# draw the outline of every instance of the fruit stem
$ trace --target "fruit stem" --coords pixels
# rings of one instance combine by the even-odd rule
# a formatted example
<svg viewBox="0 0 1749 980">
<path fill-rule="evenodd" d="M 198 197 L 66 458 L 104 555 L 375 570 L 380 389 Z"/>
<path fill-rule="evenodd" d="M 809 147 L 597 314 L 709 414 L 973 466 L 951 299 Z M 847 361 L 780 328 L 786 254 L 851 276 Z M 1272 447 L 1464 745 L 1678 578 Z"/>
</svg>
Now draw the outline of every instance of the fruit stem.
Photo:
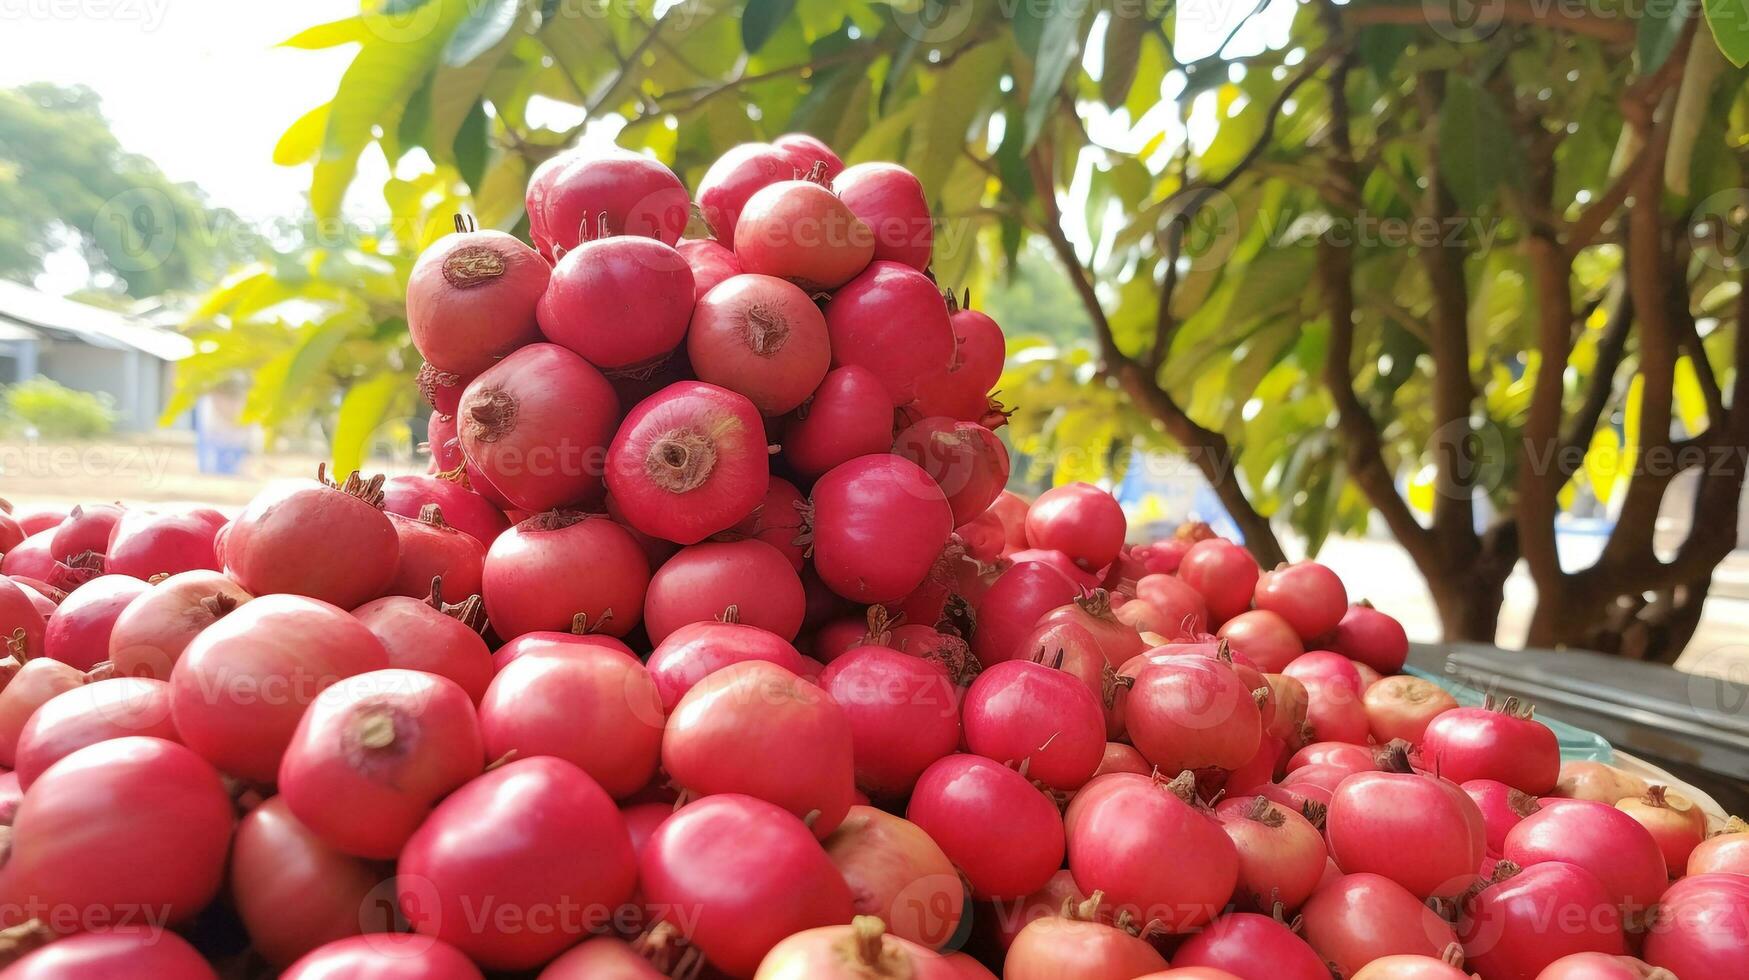
<svg viewBox="0 0 1749 980">
<path fill-rule="evenodd" d="M 855 940 L 857 959 L 863 964 L 871 967 L 879 965 L 886 928 L 885 923 L 879 917 L 870 915 L 858 915 L 853 918 L 852 927 Z"/>
<path fill-rule="evenodd" d="M 450 525 L 445 522 L 439 503 L 427 503 L 421 506 L 417 519 L 422 523 L 437 528 L 446 528 Z"/>
<path fill-rule="evenodd" d="M 573 635 L 584 636 L 599 632 L 613 619 L 614 614 L 611 608 L 603 609 L 601 616 L 591 623 L 588 612 L 578 612 L 573 616 L 570 631 Z"/>
</svg>

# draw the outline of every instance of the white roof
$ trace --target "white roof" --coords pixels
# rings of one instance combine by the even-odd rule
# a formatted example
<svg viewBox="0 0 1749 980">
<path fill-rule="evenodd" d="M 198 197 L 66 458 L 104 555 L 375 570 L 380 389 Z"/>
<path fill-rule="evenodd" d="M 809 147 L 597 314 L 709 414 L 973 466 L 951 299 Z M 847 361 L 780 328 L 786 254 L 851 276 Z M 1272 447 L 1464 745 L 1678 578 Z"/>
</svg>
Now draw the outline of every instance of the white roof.
<svg viewBox="0 0 1749 980">
<path fill-rule="evenodd" d="M 0 279 L 0 332 L 9 326 L 35 331 L 69 334 L 91 346 L 119 350 L 137 350 L 161 360 L 178 361 L 193 353 L 193 342 L 177 332 L 149 324 L 137 318 L 42 292 L 21 284 Z"/>
</svg>

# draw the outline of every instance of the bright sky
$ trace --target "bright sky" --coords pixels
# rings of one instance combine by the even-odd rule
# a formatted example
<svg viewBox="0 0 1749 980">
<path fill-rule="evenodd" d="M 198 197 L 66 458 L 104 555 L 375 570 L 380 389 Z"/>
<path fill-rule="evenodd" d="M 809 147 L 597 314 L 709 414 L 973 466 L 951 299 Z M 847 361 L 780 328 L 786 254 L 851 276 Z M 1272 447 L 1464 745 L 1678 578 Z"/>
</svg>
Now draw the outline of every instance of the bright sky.
<svg viewBox="0 0 1749 980">
<path fill-rule="evenodd" d="M 271 151 L 281 132 L 302 113 L 330 98 L 353 49 L 305 51 L 274 46 L 305 27 L 357 13 L 358 0 L 0 0 L 0 88 L 33 81 L 88 85 L 102 96 L 105 112 L 124 147 L 153 158 L 172 179 L 197 182 L 218 203 L 253 219 L 298 212 L 309 181 L 309 167 L 287 168 L 271 164 Z M 374 179 L 385 176 L 379 165 Z"/>
</svg>

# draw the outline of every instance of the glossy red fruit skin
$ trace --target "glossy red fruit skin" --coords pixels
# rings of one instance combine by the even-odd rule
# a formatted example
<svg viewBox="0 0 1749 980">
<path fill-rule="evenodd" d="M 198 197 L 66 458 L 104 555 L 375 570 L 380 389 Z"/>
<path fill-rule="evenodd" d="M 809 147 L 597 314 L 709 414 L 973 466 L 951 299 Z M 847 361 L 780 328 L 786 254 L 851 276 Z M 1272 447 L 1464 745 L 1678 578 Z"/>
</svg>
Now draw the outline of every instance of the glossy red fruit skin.
<svg viewBox="0 0 1749 980">
<path fill-rule="evenodd" d="M 734 243 L 740 214 L 748 201 L 758 190 L 777 181 L 793 179 L 801 174 L 792 153 L 768 143 L 744 143 L 731 148 L 712 163 L 698 185 L 696 199 L 706 223 L 716 241 Z"/>
<path fill-rule="evenodd" d="M 407 324 L 414 345 L 433 368 L 463 376 L 478 375 L 523 345 L 539 339 L 535 319 L 535 305 L 548 285 L 550 268 L 536 251 L 509 234 L 492 229 L 448 234 L 422 252 L 409 276 L 407 292 Z"/>
<path fill-rule="evenodd" d="M 25 576 L 45 581 L 55 570 L 56 562 L 51 553 L 55 527 L 31 535 L 17 546 L 9 550 L 0 561 L 0 573 L 9 576 Z"/>
<path fill-rule="evenodd" d="M 905 817 L 928 833 L 967 878 L 976 897 L 996 899 L 1022 897 L 1040 888 L 1062 864 L 1064 851 L 1063 822 L 1051 800 L 1012 769 L 980 756 L 957 753 L 936 761 L 918 777 Z"/>
<path fill-rule="evenodd" d="M 312 951 L 297 961 L 281 976 L 281 980 L 327 980 L 344 977 L 348 980 L 480 980 L 482 975 L 466 955 L 453 946 L 427 937 L 402 933 L 373 933 L 333 941 Z"/>
<path fill-rule="evenodd" d="M 972 636 L 972 649 L 978 660 L 987 667 L 1022 654 L 1018 646 L 1042 616 L 1079 595 L 1079 587 L 1058 570 L 1046 564 L 1029 562 L 1014 565 L 1000 576 L 976 605 L 978 625 Z"/>
<path fill-rule="evenodd" d="M 277 778 L 281 758 L 307 706 L 323 691 L 345 677 L 389 667 L 386 651 L 369 630 L 343 610 L 310 598 L 271 594 L 251 601 L 197 635 L 177 662 L 170 679 L 172 716 L 184 742 L 225 773 L 266 784 Z"/>
<path fill-rule="evenodd" d="M 1006 449 L 990 430 L 974 423 L 957 421 L 937 416 L 920 420 L 904 429 L 895 440 L 893 452 L 919 465 L 935 480 L 947 497 L 956 527 L 968 523 L 982 514 L 1003 490 L 1009 475 L 1009 461 Z"/>
<path fill-rule="evenodd" d="M 156 738 L 133 736 L 103 741 L 72 752 L 45 771 L 22 801 L 13 820 L 11 850 L 6 867 L 10 893 L 50 909 L 78 910 L 84 921 L 119 922 L 123 913 L 149 908 L 168 925 L 188 921 L 211 901 L 222 882 L 234 821 L 232 805 L 217 772 L 187 747 Z M 148 814 L 114 804 L 116 800 L 155 800 Z"/>
<path fill-rule="evenodd" d="M 392 860 L 438 800 L 480 773 L 486 760 L 472 701 L 457 684 L 432 674 L 394 668 L 357 675 L 339 682 L 306 710 L 279 766 L 277 788 L 300 821 L 337 849 L 361 858 Z M 369 820 L 358 820 L 360 812 L 369 813 Z"/>
<path fill-rule="evenodd" d="M 966 745 L 975 754 L 1025 768 L 1026 776 L 1052 789 L 1065 792 L 1077 790 L 1092 777 L 1104 756 L 1106 728 L 1103 708 L 1082 680 L 1066 672 L 1025 660 L 1012 660 L 991 666 L 978 676 L 966 693 L 962 711 Z"/>
<path fill-rule="evenodd" d="M 895 406 L 913 401 L 919 380 L 943 369 L 953 357 L 953 337 L 945 304 L 934 283 L 915 268 L 896 262 L 877 260 L 838 290 L 826 305 L 825 315 L 831 338 L 833 366 L 854 364 L 869 368 L 879 376 Z"/>
<path fill-rule="evenodd" d="M 759 505 L 768 487 L 769 469 L 763 421 L 752 402 L 733 391 L 700 382 L 676 382 L 640 403 L 624 418 L 607 454 L 607 484 L 628 524 L 647 534 L 681 544 L 693 544 L 735 525 Z"/>
<path fill-rule="evenodd" d="M 18 741 L 28 721 L 40 707 L 55 696 L 83 685 L 88 678 L 85 674 L 59 661 L 43 658 L 37 658 L 26 662 L 10 679 L 0 693 L 0 767 L 15 766 Z"/>
<path fill-rule="evenodd" d="M 1651 833 L 1629 815 L 1607 804 L 1575 800 L 1547 806 L 1522 820 L 1507 833 L 1502 856 L 1524 868 L 1544 861 L 1561 861 L 1580 866 L 1597 877 L 1626 914 L 1640 914 L 1657 902 L 1667 880 L 1663 855 Z"/>
<path fill-rule="evenodd" d="M 400 544 L 400 553 L 394 577 L 386 588 L 387 594 L 418 598 L 426 597 L 431 591 L 433 578 L 441 577 L 443 593 L 457 600 L 480 593 L 485 547 L 471 535 L 449 526 L 444 520 L 440 508 L 416 518 L 408 518 L 393 514 L 389 515 Z"/>
<path fill-rule="evenodd" d="M 767 630 L 793 642 L 801 626 L 805 610 L 805 598 L 800 578 L 782 552 L 760 540 L 745 540 L 729 542 L 707 541 L 684 548 L 653 574 L 644 601 L 644 625 L 651 642 L 658 644 L 684 625 L 725 618 Z"/>
<path fill-rule="evenodd" d="M 492 656 L 480 634 L 475 629 L 432 606 L 429 602 L 404 596 L 389 596 L 366 604 L 353 611 L 353 615 L 383 644 L 391 668 L 421 671 L 443 677 L 457 684 L 476 705 L 493 676 Z"/>
<path fill-rule="evenodd" d="M 1742 965 L 1749 956 L 1749 927 L 1745 924 L 1743 910 L 1749 906 L 1749 876 L 1714 873 L 1687 877 L 1670 886 L 1662 897 L 1660 909 L 1648 933 L 1643 954 L 1647 963 L 1670 970 L 1683 980 L 1725 980 L 1742 975 Z"/>
<path fill-rule="evenodd" d="M 1461 707 L 1441 713 L 1428 722 L 1419 746 L 1423 765 L 1459 782 L 1475 779 L 1495 779 L 1536 797 L 1553 791 L 1560 772 L 1560 750 L 1555 732 L 1533 718 L 1517 716 L 1509 705 L 1503 712 L 1479 707 Z"/>
<path fill-rule="evenodd" d="M 227 575 L 252 594 L 287 593 L 303 595 L 349 609 L 381 595 L 393 576 L 399 553 L 398 539 L 388 517 L 370 497 L 368 483 L 357 494 L 311 480 L 283 480 L 270 484 L 256 496 L 226 531 L 224 552 Z"/>
<path fill-rule="evenodd" d="M 124 575 L 146 580 L 160 574 L 171 574 L 200 569 L 215 570 L 220 566 L 212 545 L 218 529 L 226 523 L 225 516 L 209 508 L 196 508 L 180 512 L 160 513 L 138 510 L 125 511 L 113 528 L 105 552 L 105 570 L 107 574 Z"/>
<path fill-rule="evenodd" d="M 631 895 L 637 879 L 636 860 L 623 819 L 605 790 L 574 765 L 550 756 L 516 760 L 474 779 L 443 800 L 409 840 L 398 859 L 398 903 L 416 932 L 445 940 L 489 970 L 526 970 L 545 962 L 600 924 Z M 465 913 L 490 897 L 493 907 L 521 911 L 515 915 L 500 913 L 482 923 Z M 529 927 L 534 915 L 548 916 L 549 926 L 540 930 Z"/>
<path fill-rule="evenodd" d="M 1080 567 L 1089 571 L 1102 569 L 1115 559 L 1123 543 L 1127 522 L 1121 507 L 1109 493 L 1090 484 L 1079 482 L 1056 487 L 1040 495 L 1027 512 L 1026 523 L 1027 540 L 1032 547 L 1063 551 Z"/>
<path fill-rule="evenodd" d="M 765 497 L 751 514 L 733 527 L 713 537 L 716 541 L 759 540 L 777 549 L 798 573 L 805 567 L 809 543 L 804 535 L 806 524 L 801 512 L 807 499 L 790 481 L 774 476 L 770 479 Z"/>
<path fill-rule="evenodd" d="M 1229 796 L 1216 807 L 1216 817 L 1235 846 L 1241 864 L 1235 894 L 1245 899 L 1238 904 L 1262 910 L 1279 900 L 1290 913 L 1305 903 L 1321 880 L 1328 862 L 1327 848 L 1318 829 L 1299 813 L 1257 797 Z"/>
<path fill-rule="evenodd" d="M 1563 957 L 1550 964 L 1535 980 L 1657 980 L 1658 975 L 1652 972 L 1655 968 L 1636 957 L 1628 956 L 1615 956 L 1599 953 L 1579 953 Z"/>
<path fill-rule="evenodd" d="M 1256 608 L 1276 612 L 1284 617 L 1303 640 L 1309 641 L 1335 628 L 1348 610 L 1346 591 L 1337 575 L 1325 566 L 1309 560 L 1290 564 L 1262 574 L 1258 580 L 1253 599 Z"/>
<path fill-rule="evenodd" d="M 487 554 L 483 568 L 482 587 L 489 621 L 500 637 L 513 637 L 536 631 L 562 631 L 572 627 L 580 615 L 587 630 L 623 637 L 640 621 L 649 572 L 644 554 L 627 530 L 608 518 L 561 510 L 531 517 L 499 537 Z"/>
<path fill-rule="evenodd" d="M 1246 980 L 1322 980 L 1331 973 L 1317 953 L 1293 931 L 1270 916 L 1234 911 L 1218 918 L 1178 948 L 1173 957 L 1175 967 L 1202 967 L 1224 969 Z"/>
<path fill-rule="evenodd" d="M 872 454 L 838 465 L 819 479 L 812 489 L 813 564 L 825 584 L 839 595 L 860 603 L 891 602 L 914 591 L 925 579 L 953 530 L 952 511 L 939 487 L 921 468 L 902 458 L 886 454 Z"/>
<path fill-rule="evenodd" d="M 453 471 L 459 468 L 465 470 L 466 462 L 460 443 L 458 422 L 453 414 L 433 412 L 427 421 L 427 439 L 424 448 L 431 457 L 427 467 L 427 474 L 431 475 Z M 458 403 L 465 384 L 456 388 L 455 399 Z"/>
<path fill-rule="evenodd" d="M 0 556 L 21 544 L 28 534 L 10 512 L 0 512 Z"/>
<path fill-rule="evenodd" d="M 497 492 L 519 509 L 536 512 L 589 499 L 600 493 L 602 451 L 612 436 L 619 409 L 619 398 L 599 370 L 577 354 L 555 343 L 534 343 L 520 349 L 480 374 L 465 390 L 457 411 L 461 444 L 467 458 Z"/>
<path fill-rule="evenodd" d="M 447 524 L 475 537 L 484 547 L 489 547 L 495 538 L 510 526 L 510 522 L 501 511 L 480 495 L 450 480 L 420 475 L 404 475 L 388 478 L 383 487 L 385 512 L 416 519 L 426 504 L 438 504 Z"/>
<path fill-rule="evenodd" d="M 1529 866 L 1506 880 L 1489 885 L 1467 902 L 1457 931 L 1464 946 L 1467 967 L 1489 977 L 1536 977 L 1543 969 L 1565 955 L 1589 951 L 1621 956 L 1626 952 L 1619 911 L 1611 897 L 1593 874 L 1577 866 L 1556 861 Z"/>
<path fill-rule="evenodd" d="M 713 622 L 692 623 L 673 631 L 651 654 L 646 664 L 658 689 L 664 712 L 671 713 L 689 690 L 705 677 L 731 664 L 754 660 L 767 661 L 799 676 L 805 669 L 800 655 L 788 641 L 766 630 L 744 624 Z"/>
<path fill-rule="evenodd" d="M 647 237 L 671 246 L 677 242 L 688 220 L 689 198 L 682 182 L 664 164 L 638 153 L 620 149 L 575 148 L 543 162 L 531 176 L 525 199 L 531 236 L 542 255 L 553 262 L 597 230 L 603 214 L 611 234 Z"/>
<path fill-rule="evenodd" d="M 175 575 L 154 585 L 130 602 L 116 619 L 109 636 L 108 659 L 120 676 L 168 679 L 175 662 L 199 632 L 253 597 L 217 571 L 198 570 Z"/>
<path fill-rule="evenodd" d="M 673 248 L 651 238 L 624 235 L 585 241 L 559 261 L 537 308 L 542 336 L 565 347 L 604 371 L 630 369 L 651 363 L 675 350 L 684 340 L 693 304 L 694 284 L 689 266 Z"/>
<path fill-rule="evenodd" d="M 1470 886 L 1486 851 L 1486 827 L 1476 803 L 1454 783 L 1436 776 L 1416 773 L 1365 772 L 1347 776 L 1332 793 L 1324 830 L 1333 856 L 1346 873 L 1377 873 L 1393 880 L 1420 898 L 1456 896 Z"/>
<path fill-rule="evenodd" d="M 247 813 L 238 824 L 232 849 L 229 876 L 232 901 L 249 935 L 251 947 L 274 965 L 286 965 L 325 943 L 359 934 L 366 926 L 372 893 L 393 873 L 390 867 L 346 855 L 332 848 L 295 818 L 283 798 L 275 796 Z M 393 928 L 392 915 L 382 915 L 381 929 Z"/>
<path fill-rule="evenodd" d="M 1404 628 L 1397 619 L 1363 602 L 1349 607 L 1325 644 L 1328 648 L 1369 666 L 1384 676 L 1401 672 L 1408 655 L 1408 640 Z"/>
<path fill-rule="evenodd" d="M 1136 921 L 1174 933 L 1192 932 L 1213 919 L 1228 902 L 1238 883 L 1239 857 L 1234 844 L 1210 813 L 1192 806 L 1177 794 L 1185 789 L 1149 776 L 1118 773 L 1099 777 L 1077 793 L 1064 817 L 1068 843 L 1068 862 L 1077 885 L 1085 892 L 1103 891 L 1113 911 L 1128 911 Z"/>
<path fill-rule="evenodd" d="M 649 784 L 656 770 L 665 718 L 654 682 L 644 665 L 631 656 L 604 647 L 579 647 L 524 654 L 502 668 L 479 705 L 479 722 L 487 758 L 553 756 L 578 766 L 615 799 L 627 798 Z"/>
<path fill-rule="evenodd" d="M 700 380 L 733 390 L 747 397 L 766 416 L 776 416 L 793 410 L 815 392 L 830 366 L 831 354 L 824 316 L 805 291 L 781 278 L 751 273 L 729 277 L 694 305 L 686 338 L 689 363 Z"/>
<path fill-rule="evenodd" d="M 67 517 L 56 526 L 50 540 L 50 555 L 57 561 L 63 561 L 87 551 L 103 554 L 113 531 L 125 509 L 116 504 L 75 505 L 68 513 Z"/>
<path fill-rule="evenodd" d="M 928 268 L 933 252 L 933 222 L 922 184 L 908 170 L 895 164 L 872 162 L 845 168 L 833 182 L 833 188 L 847 207 L 868 226 L 875 239 L 874 258 L 902 263 L 920 271 Z"/>
<path fill-rule="evenodd" d="M 772 183 L 754 193 L 747 201 L 737 221 L 733 247 L 746 271 L 787 279 L 811 293 L 835 290 L 863 270 L 875 254 L 873 233 L 826 186 L 806 177 Z"/>
<path fill-rule="evenodd" d="M 950 325 L 956 342 L 953 361 L 943 370 L 918 382 L 918 407 L 929 413 L 948 415 L 963 421 L 984 422 L 991 407 L 989 394 L 997 385 L 1005 363 L 1006 343 L 1000 327 L 985 313 L 968 309 L 955 309 L 956 303 L 949 295 Z"/>
<path fill-rule="evenodd" d="M 0 973 L 7 980 L 107 980 L 131 977 L 150 977 L 154 980 L 216 980 L 217 974 L 188 942 L 172 932 L 136 926 L 96 929 L 61 938 L 23 957 Z"/>
<path fill-rule="evenodd" d="M 683 697 L 668 718 L 661 744 L 662 769 L 679 785 L 698 795 L 743 794 L 770 802 L 807 821 L 813 834 L 823 838 L 836 828 L 855 801 L 852 729 L 844 712 L 817 687 L 776 664 L 756 660 L 729 665 L 703 678 Z"/>
<path fill-rule="evenodd" d="M 1133 745 L 1165 773 L 1214 768 L 1232 770 L 1251 759 L 1261 743 L 1263 728 L 1261 712 L 1251 690 L 1234 670 L 1216 661 L 1195 658 L 1148 662 L 1133 673 L 1133 683 L 1124 697 L 1124 723 Z"/>
<path fill-rule="evenodd" d="M 1211 623 L 1222 624 L 1250 608 L 1255 585 L 1260 572 L 1255 560 L 1243 547 L 1223 539 L 1214 538 L 1196 542 L 1186 552 L 1177 570 L 1178 576 L 1200 593 L 1208 605 Z"/>
<path fill-rule="evenodd" d="M 146 582 L 124 575 L 103 575 L 92 579 L 72 592 L 46 621 L 43 638 L 45 656 L 67 663 L 78 670 L 89 670 L 108 657 L 110 635 L 116 620 L 130 602 L 150 589 Z"/>
<path fill-rule="evenodd" d="M 848 922 L 853 915 L 851 890 L 803 822 L 775 805 L 739 793 L 704 798 L 682 808 L 655 830 L 639 858 L 640 879 L 647 901 L 665 915 L 719 969 L 733 977 L 751 977 L 766 953 L 782 939 L 804 929 Z"/>
<path fill-rule="evenodd" d="M 78 749 L 103 741 L 130 736 L 147 736 L 180 743 L 180 738 L 170 718 L 169 689 L 167 682 L 142 678 L 115 677 L 75 687 L 51 698 L 33 713 L 20 734 L 15 756 L 17 777 L 21 790 L 26 790 L 53 764 Z"/>
<path fill-rule="evenodd" d="M 1414 954 L 1439 959 L 1458 938 L 1451 926 L 1431 909 L 1392 880 L 1372 873 L 1347 874 L 1319 887 L 1301 910 L 1303 939 L 1322 957 L 1349 976 L 1373 960 L 1392 955 Z"/>
<path fill-rule="evenodd" d="M 695 301 L 700 300 L 717 285 L 745 271 L 730 248 L 712 239 L 682 239 L 674 247 L 687 263 L 693 274 L 695 287 Z"/>
<path fill-rule="evenodd" d="M 1003 977 L 1007 980 L 1055 980 L 1062 977 L 1086 978 L 1090 980 L 1121 980 L 1154 974 L 1166 968 L 1166 961 L 1148 940 L 1099 920 L 1047 915 L 1028 922 L 1015 936 L 1003 960 Z"/>
<path fill-rule="evenodd" d="M 843 875 L 854 896 L 856 914 L 881 917 L 890 933 L 932 949 L 945 947 L 958 931 L 965 901 L 964 886 L 956 869 L 934 841 L 920 828 L 906 819 L 861 803 L 852 807 L 844 821 L 822 844 L 831 860 Z"/>
<path fill-rule="evenodd" d="M 27 658 L 42 656 L 44 652 L 43 642 L 46 625 L 43 615 L 24 588 L 10 578 L 0 576 L 0 640 L 10 641 L 18 631 L 22 631 L 23 652 Z"/>
<path fill-rule="evenodd" d="M 1145 576 L 1136 583 L 1136 598 L 1158 610 L 1161 620 L 1172 628 L 1170 632 L 1163 633 L 1168 639 L 1179 640 L 1206 634 L 1208 629 L 1208 615 L 1207 606 L 1200 593 L 1175 576 L 1155 573 Z"/>
<path fill-rule="evenodd" d="M 772 144 L 788 154 L 799 173 L 806 174 L 818 163 L 824 164 L 823 175 L 827 181 L 833 181 L 845 168 L 844 162 L 824 141 L 808 133 L 794 132 L 781 135 L 772 140 Z"/>
<path fill-rule="evenodd" d="M 598 649 L 607 650 L 635 660 L 637 656 L 624 642 L 616 638 L 599 634 L 581 634 L 553 631 L 534 631 L 508 641 L 490 655 L 494 673 L 501 672 L 515 660 L 532 653 L 553 653 L 564 655 L 582 649 Z"/>
<path fill-rule="evenodd" d="M 834 368 L 825 375 L 803 410 L 788 418 L 782 440 L 783 457 L 802 477 L 816 477 L 858 456 L 889 451 L 892 443 L 893 401 L 879 375 L 864 366 L 851 365 Z"/>
</svg>

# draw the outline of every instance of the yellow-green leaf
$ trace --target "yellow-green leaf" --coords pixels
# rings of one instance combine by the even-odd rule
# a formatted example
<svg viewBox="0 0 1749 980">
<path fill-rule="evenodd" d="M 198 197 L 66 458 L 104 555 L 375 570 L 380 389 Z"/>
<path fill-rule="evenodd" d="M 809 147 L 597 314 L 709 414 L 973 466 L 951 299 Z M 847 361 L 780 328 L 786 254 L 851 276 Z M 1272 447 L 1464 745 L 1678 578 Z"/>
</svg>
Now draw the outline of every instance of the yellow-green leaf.
<svg viewBox="0 0 1749 980">
<path fill-rule="evenodd" d="M 361 467 L 370 444 L 389 414 L 391 408 L 405 389 L 406 379 L 396 374 L 381 374 L 352 386 L 342 400 L 336 424 L 332 448 L 334 465 L 337 472 L 346 473 Z"/>
<path fill-rule="evenodd" d="M 327 129 L 331 103 L 323 103 L 303 115 L 282 134 L 273 151 L 272 158 L 274 163 L 283 166 L 294 166 L 308 162 L 319 152 Z"/>
</svg>

